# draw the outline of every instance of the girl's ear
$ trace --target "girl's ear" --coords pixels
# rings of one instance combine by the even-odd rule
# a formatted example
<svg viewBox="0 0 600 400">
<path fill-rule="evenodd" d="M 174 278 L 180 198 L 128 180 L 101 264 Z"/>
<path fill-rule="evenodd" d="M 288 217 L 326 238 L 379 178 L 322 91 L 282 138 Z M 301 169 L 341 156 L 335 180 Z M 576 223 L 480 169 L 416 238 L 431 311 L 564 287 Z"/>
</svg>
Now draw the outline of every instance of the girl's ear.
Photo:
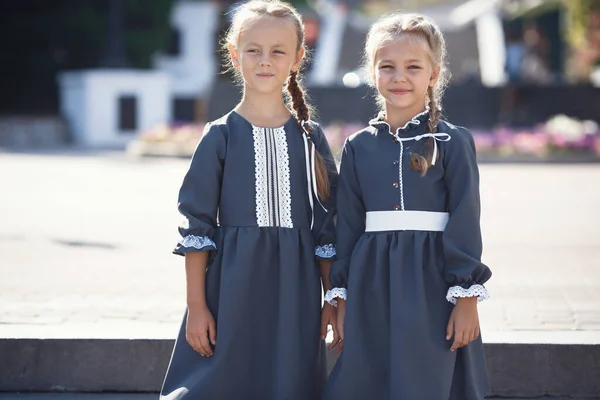
<svg viewBox="0 0 600 400">
<path fill-rule="evenodd" d="M 439 78 L 441 69 L 438 65 L 438 67 L 433 68 L 432 74 L 430 78 L 429 84 L 430 85 L 428 86 L 433 88 L 436 84 Z"/>
<path fill-rule="evenodd" d="M 305 54 L 305 50 L 306 49 L 302 48 L 298 50 L 296 58 L 296 61 L 292 66 L 291 72 L 298 72 L 301 63 Z"/>
<path fill-rule="evenodd" d="M 227 49 L 228 47 L 229 56 L 230 54 L 232 64 L 234 67 L 235 68 L 239 68 L 239 64 L 238 53 L 234 46 L 230 43 L 229 43 Z"/>
</svg>

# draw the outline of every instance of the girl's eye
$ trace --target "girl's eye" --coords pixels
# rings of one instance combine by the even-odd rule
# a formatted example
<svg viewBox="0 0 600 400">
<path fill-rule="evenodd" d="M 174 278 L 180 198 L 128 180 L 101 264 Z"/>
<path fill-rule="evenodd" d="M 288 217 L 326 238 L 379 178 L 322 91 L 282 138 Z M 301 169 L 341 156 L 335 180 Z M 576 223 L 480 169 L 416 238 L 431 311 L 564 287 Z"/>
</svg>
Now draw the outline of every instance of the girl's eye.
<svg viewBox="0 0 600 400">
<path fill-rule="evenodd" d="M 389 69 L 394 68 L 390 65 L 382 65 L 381 64 L 380 69 Z"/>
<path fill-rule="evenodd" d="M 412 65 L 407 68 L 409 69 L 421 69 L 421 67 L 416 65 Z"/>
<path fill-rule="evenodd" d="M 283 51 L 279 50 L 275 50 L 274 53 L 279 54 L 285 54 Z"/>
<path fill-rule="evenodd" d="M 259 51 L 256 49 L 250 49 L 248 50 L 247 51 L 247 52 L 252 53 L 256 53 Z"/>
</svg>

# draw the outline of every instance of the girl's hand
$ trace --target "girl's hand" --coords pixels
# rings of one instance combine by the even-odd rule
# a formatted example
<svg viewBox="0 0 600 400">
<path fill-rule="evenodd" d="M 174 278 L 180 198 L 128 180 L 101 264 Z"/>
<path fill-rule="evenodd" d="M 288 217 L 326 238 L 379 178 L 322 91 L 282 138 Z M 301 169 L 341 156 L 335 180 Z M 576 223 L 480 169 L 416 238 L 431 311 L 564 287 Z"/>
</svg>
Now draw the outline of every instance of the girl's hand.
<svg viewBox="0 0 600 400">
<path fill-rule="evenodd" d="M 447 332 L 446 340 L 450 340 L 454 335 L 454 341 L 450 350 L 454 351 L 459 348 L 463 347 L 475 340 L 479 335 L 479 321 L 477 307 L 477 297 L 469 297 L 465 298 L 458 298 L 450 317 L 447 327 Z"/>
<path fill-rule="evenodd" d="M 321 339 L 324 340 L 326 336 L 327 332 L 327 326 L 330 325 L 332 326 L 333 334 L 333 339 L 332 343 L 328 346 L 328 350 L 332 350 L 337 346 L 341 344 L 339 334 L 337 327 L 337 308 L 326 302 L 325 302 L 322 309 L 321 316 Z"/>
<path fill-rule="evenodd" d="M 344 332 L 344 325 L 346 309 L 346 300 L 337 297 L 337 327 L 338 333 L 340 340 L 339 344 L 337 347 L 337 353 L 341 352 L 343 348 Z"/>
<path fill-rule="evenodd" d="M 216 326 L 215 321 L 210 311 L 206 305 L 199 305 L 195 306 L 188 306 L 188 312 L 186 324 L 186 339 L 191 347 L 205 357 L 210 357 L 213 355 L 213 351 L 210 345 L 212 343 L 213 347 L 216 343 Z"/>
</svg>

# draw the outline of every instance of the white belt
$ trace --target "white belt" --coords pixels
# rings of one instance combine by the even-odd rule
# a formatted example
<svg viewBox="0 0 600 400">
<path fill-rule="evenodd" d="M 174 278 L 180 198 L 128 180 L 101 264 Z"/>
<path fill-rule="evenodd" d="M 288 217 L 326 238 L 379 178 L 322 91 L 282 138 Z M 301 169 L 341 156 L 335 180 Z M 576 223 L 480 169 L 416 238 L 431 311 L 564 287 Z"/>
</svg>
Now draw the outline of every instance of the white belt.
<svg viewBox="0 0 600 400">
<path fill-rule="evenodd" d="M 366 213 L 366 232 L 391 231 L 444 231 L 449 218 L 449 214 L 445 212 L 413 211 L 374 211 Z"/>
</svg>

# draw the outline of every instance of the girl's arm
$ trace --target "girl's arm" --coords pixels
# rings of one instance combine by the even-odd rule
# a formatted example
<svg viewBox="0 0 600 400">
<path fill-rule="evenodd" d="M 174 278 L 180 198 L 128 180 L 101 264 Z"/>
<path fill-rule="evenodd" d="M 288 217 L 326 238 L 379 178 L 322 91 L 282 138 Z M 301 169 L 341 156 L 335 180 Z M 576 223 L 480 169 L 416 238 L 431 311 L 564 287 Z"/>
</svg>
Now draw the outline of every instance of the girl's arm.
<svg viewBox="0 0 600 400">
<path fill-rule="evenodd" d="M 343 149 L 338 186 L 337 218 L 336 225 L 337 253 L 336 258 L 331 268 L 330 279 L 332 287 L 327 293 L 325 298 L 331 305 L 337 305 L 338 299 L 345 300 L 347 296 L 347 285 L 351 254 L 358 240 L 365 231 L 365 209 L 362 199 L 359 183 L 356 175 L 354 153 L 350 140 L 347 140 Z"/>
<path fill-rule="evenodd" d="M 214 319 L 207 306 L 205 292 L 205 276 L 208 257 L 208 252 L 191 252 L 185 255 L 186 279 L 186 289 L 188 313 L 186 327 L 186 339 L 192 348 L 193 348 L 205 357 L 209 357 L 213 355 L 213 351 L 210 345 L 216 345 L 216 327 Z"/>
<path fill-rule="evenodd" d="M 332 286 L 329 279 L 330 269 L 331 271 L 332 261 L 330 260 L 325 260 L 323 259 L 319 261 L 320 267 L 321 277 L 324 294 L 332 288 Z"/>
<path fill-rule="evenodd" d="M 209 259 L 218 248 L 213 240 L 217 225 L 217 216 L 225 153 L 225 138 L 220 128 L 209 124 L 205 128 L 204 134 L 195 151 L 179 192 L 178 205 L 178 210 L 184 217 L 184 221 L 179 228 L 181 238 L 173 253 L 185 256 L 187 304 L 186 338 L 191 347 L 207 358 L 213 354 L 209 341 L 214 345 L 216 341 L 216 330 L 214 318 L 208 308 L 205 293 L 205 274 Z"/>
<path fill-rule="evenodd" d="M 476 158 L 474 141 L 470 133 L 465 128 L 455 128 L 451 134 L 452 139 L 448 142 L 444 162 L 445 171 L 444 178 L 448 194 L 448 211 L 450 216 L 443 235 L 443 246 L 445 261 L 445 278 L 449 285 L 447 300 L 455 304 L 457 298 L 472 297 L 477 297 L 480 302 L 488 297 L 487 291 L 483 285 L 491 276 L 491 270 L 481 262 L 482 251 L 483 247 L 480 226 L 480 208 L 479 173 Z"/>
<path fill-rule="evenodd" d="M 365 231 L 365 217 L 366 213 L 355 168 L 354 152 L 350 140 L 347 140 L 343 149 L 338 188 L 338 210 L 336 227 L 337 247 L 337 256 L 331 268 L 330 279 L 332 287 L 325 296 L 326 301 L 337 307 L 337 327 L 340 339 L 339 352 L 343 347 L 348 276 L 352 252 L 358 240 Z"/>
<path fill-rule="evenodd" d="M 315 148 L 323 160 L 327 171 L 330 193 L 328 199 L 320 199 L 314 198 L 314 223 L 312 231 L 315 244 L 315 255 L 319 261 L 331 261 L 335 258 L 336 252 L 336 244 L 334 219 L 336 215 L 336 202 L 338 178 L 337 168 L 327 140 L 319 125 L 314 124 L 312 137 Z M 325 209 L 318 202 L 322 203 Z"/>
<path fill-rule="evenodd" d="M 207 252 L 196 252 L 187 254 L 185 258 L 186 278 L 186 300 L 188 307 L 206 307 L 205 286 L 205 280 L 207 261 L 208 261 Z"/>
<path fill-rule="evenodd" d="M 329 303 L 325 301 L 321 315 L 321 339 L 324 340 L 327 334 L 327 326 L 331 325 L 333 329 L 333 339 L 328 348 L 330 351 L 340 344 L 340 339 L 341 339 L 338 327 L 337 318 L 337 313 L 335 307 Z M 329 280 L 329 275 L 332 263 L 330 260 L 319 260 L 323 291 L 326 293 L 331 289 L 331 284 Z M 341 350 L 341 346 L 338 346 L 339 350 Z"/>
<path fill-rule="evenodd" d="M 207 124 L 202 138 L 195 151 L 179 192 L 178 201 L 178 210 L 185 219 L 179 227 L 181 238 L 173 252 L 179 255 L 184 255 L 191 252 L 216 251 L 216 246 L 213 240 L 217 225 L 217 215 L 220 198 L 222 176 L 226 146 L 224 134 L 218 126 Z"/>
<path fill-rule="evenodd" d="M 334 218 L 336 214 L 336 197 L 338 177 L 337 168 L 332 154 L 329 145 L 323 132 L 319 126 L 315 124 L 312 137 L 315 148 L 322 158 L 327 169 L 330 192 L 329 198 L 325 199 L 319 199 L 327 211 L 323 209 L 316 199 L 313 200 L 315 204 L 313 234 L 315 245 L 315 255 L 319 261 L 321 275 L 322 287 L 325 293 L 332 288 L 329 279 L 329 275 L 332 262 L 336 255 Z M 337 312 L 333 306 L 326 302 L 322 307 L 321 318 L 321 339 L 324 340 L 327 334 L 327 327 L 331 324 L 333 331 L 333 340 L 328 347 L 330 350 L 336 347 L 339 343 L 339 333 L 337 327 Z"/>
<path fill-rule="evenodd" d="M 483 285 L 491 276 L 491 270 L 481 262 L 482 246 L 480 223 L 480 208 L 479 175 L 476 158 L 474 141 L 470 133 L 465 128 L 453 128 L 444 157 L 444 179 L 448 193 L 448 211 L 450 216 L 443 235 L 443 248 L 445 260 L 444 277 L 448 284 L 447 300 L 455 305 L 447 327 L 446 335 L 448 340 L 454 337 L 451 351 L 463 346 L 478 338 L 479 333 L 479 323 L 477 309 L 477 302 L 488 298 L 488 291 Z"/>
</svg>

